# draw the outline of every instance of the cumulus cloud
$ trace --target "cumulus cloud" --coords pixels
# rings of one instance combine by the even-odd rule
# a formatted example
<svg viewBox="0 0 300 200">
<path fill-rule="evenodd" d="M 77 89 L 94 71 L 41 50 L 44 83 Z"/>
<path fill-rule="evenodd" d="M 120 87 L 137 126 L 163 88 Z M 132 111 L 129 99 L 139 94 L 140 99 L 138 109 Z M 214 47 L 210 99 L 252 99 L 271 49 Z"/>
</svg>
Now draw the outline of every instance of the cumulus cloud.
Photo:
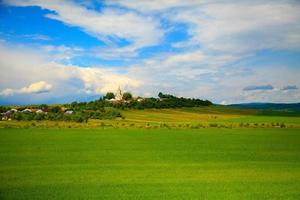
<svg viewBox="0 0 300 200">
<path fill-rule="evenodd" d="M 120 84 L 123 89 L 133 89 L 139 87 L 144 82 L 130 77 L 125 73 L 121 73 L 116 70 L 98 67 L 82 67 L 74 65 L 67 65 L 55 62 L 51 56 L 44 56 L 36 51 L 33 51 L 28 47 L 20 49 L 10 46 L 0 45 L 0 51 L 4 53 L 0 55 L 0 62 L 1 68 L 0 81 L 2 89 L 1 95 L 6 96 L 17 94 L 45 93 L 50 91 L 54 95 L 62 96 L 67 95 L 91 94 L 100 95 L 109 91 L 115 91 Z M 33 82 L 33 83 L 26 87 L 22 87 L 19 85 L 26 85 Z M 45 47 L 41 47 L 40 51 L 44 52 Z M 10 89 L 12 88 L 20 88 L 18 89 Z"/>
<path fill-rule="evenodd" d="M 300 28 L 300 16 L 299 12 L 300 6 L 299 2 L 290 0 L 286 1 L 240 1 L 238 2 L 230 0 L 214 1 L 210 0 L 198 1 L 193 0 L 189 1 L 180 0 L 150 1 L 143 0 L 136 2 L 128 0 L 116 0 L 108 3 L 116 4 L 145 13 L 163 13 L 163 17 L 176 23 L 181 22 L 188 24 L 188 32 L 191 37 L 190 41 L 184 43 L 187 45 L 200 45 L 204 48 L 210 50 L 216 50 L 241 54 L 250 53 L 256 50 L 268 48 L 273 49 L 294 49 L 300 47 L 300 36 L 299 32 Z"/>
<path fill-rule="evenodd" d="M 42 93 L 49 92 L 51 90 L 52 86 L 52 85 L 45 82 L 45 81 L 41 81 L 39 82 L 30 84 L 28 87 L 24 87 L 20 89 L 20 92 L 23 93 Z"/>
<path fill-rule="evenodd" d="M 19 89 L 15 89 L 7 88 L 0 92 L 0 95 L 6 96 L 10 96 L 16 94 L 29 94 L 36 93 L 34 94 L 45 93 L 50 92 L 52 88 L 52 85 L 44 81 L 40 81 L 40 82 L 33 83 L 26 87 L 25 87 Z"/>
<path fill-rule="evenodd" d="M 125 11 L 118 9 L 104 8 L 100 11 L 89 9 L 80 4 L 77 4 L 72 1 L 60 0 L 45 1 L 31 0 L 9 0 L 5 2 L 10 5 L 21 6 L 37 6 L 54 12 L 45 16 L 48 18 L 60 21 L 67 25 L 80 27 L 82 30 L 91 35 L 106 43 L 109 48 L 107 51 L 111 52 L 118 51 L 115 53 L 126 52 L 134 53 L 137 49 L 158 44 L 162 39 L 163 35 L 163 31 L 160 27 L 160 23 L 152 19 L 152 18 L 139 15 L 134 12 Z M 117 46 L 117 44 L 121 39 L 127 40 L 130 44 L 123 48 Z M 101 50 L 106 51 L 107 47 Z"/>
<path fill-rule="evenodd" d="M 202 44 L 207 49 L 240 54 L 250 53 L 260 49 L 294 49 L 300 47 L 300 39 L 299 35 L 300 25 L 299 21 L 300 17 L 299 11 L 300 7 L 300 3 L 292 3 L 276 1 L 271 3 L 266 1 L 262 2 L 256 2 L 252 3 L 243 1 L 239 2 L 232 2 L 228 1 L 224 3 L 217 3 L 209 4 L 198 7 L 183 10 L 176 13 L 172 20 L 181 21 L 185 22 L 189 24 L 189 33 L 192 37 L 191 40 L 195 43 Z"/>
<path fill-rule="evenodd" d="M 77 79 L 78 78 L 82 80 L 84 84 L 84 88 L 86 93 L 90 93 L 103 94 L 110 91 L 113 92 L 116 90 L 119 85 L 124 89 L 136 88 L 140 86 L 142 82 L 130 78 L 125 75 L 118 74 L 108 70 L 96 68 L 76 68 L 77 75 Z"/>
<path fill-rule="evenodd" d="M 228 0 L 216 1 L 206 0 L 202 1 L 194 0 L 189 1 L 179 0 L 149 1 L 145 0 L 135 1 L 126 0 L 104 1 L 100 11 L 91 7 L 92 2 L 88 4 L 71 1 L 6 0 L 8 4 L 18 6 L 38 6 L 51 12 L 45 16 L 50 19 L 61 21 L 66 25 L 79 27 L 84 32 L 105 42 L 107 46 L 87 49 L 62 45 L 50 45 L 38 47 L 34 50 L 15 47 L 1 49 L 0 59 L 1 69 L 0 89 L 7 94 L 15 93 L 12 88 L 21 88 L 25 85 L 43 80 L 53 86 L 51 93 L 58 97 L 71 96 L 82 96 L 88 94 L 99 94 L 115 90 L 119 84 L 137 95 L 155 96 L 159 91 L 172 93 L 183 96 L 207 98 L 216 102 L 230 103 L 256 101 L 297 101 L 300 97 L 299 91 L 293 86 L 287 86 L 291 83 L 299 85 L 299 68 L 289 68 L 287 64 L 267 66 L 258 65 L 253 58 L 262 50 L 283 50 L 289 52 L 300 48 L 300 4 L 296 1 L 237 1 Z M 135 58 L 135 62 L 129 66 L 89 66 L 85 68 L 70 62 L 77 55 L 85 55 L 109 59 L 125 60 Z M 150 51 L 151 56 L 139 55 L 141 48 L 157 45 L 164 45 L 169 41 L 164 41 L 167 31 L 171 32 L 179 24 L 183 24 L 187 34 L 187 38 L 178 42 L 171 42 L 167 52 L 160 51 L 156 54 Z M 122 41 L 129 45 L 119 45 Z"/>
</svg>

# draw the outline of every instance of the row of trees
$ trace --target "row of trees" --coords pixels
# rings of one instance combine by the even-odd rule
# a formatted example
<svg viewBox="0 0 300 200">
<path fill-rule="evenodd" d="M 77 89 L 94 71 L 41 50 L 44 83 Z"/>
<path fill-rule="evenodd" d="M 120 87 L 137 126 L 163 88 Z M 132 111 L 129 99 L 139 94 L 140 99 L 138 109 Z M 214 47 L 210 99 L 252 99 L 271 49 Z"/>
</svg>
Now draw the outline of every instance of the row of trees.
<svg viewBox="0 0 300 200">
<path fill-rule="evenodd" d="M 113 102 L 107 101 L 105 100 L 114 98 L 113 93 L 108 92 L 104 97 L 94 101 L 86 102 L 74 102 L 70 104 L 66 104 L 65 106 L 73 110 L 78 111 L 87 110 L 91 110 L 95 111 L 96 110 L 103 111 L 103 109 L 107 107 L 111 107 L 123 109 L 127 108 L 128 109 L 135 109 L 158 108 L 156 109 L 165 108 L 173 108 L 192 107 L 207 106 L 212 105 L 212 101 L 190 98 L 177 97 L 172 95 L 167 94 L 159 93 L 159 98 L 145 98 L 141 100 L 136 99 L 131 97 L 133 96 L 129 93 L 124 93 L 122 97 L 129 101 Z M 125 98 L 124 97 L 125 94 Z"/>
<path fill-rule="evenodd" d="M 39 113 L 31 112 L 16 112 L 12 113 L 12 119 L 14 119 L 20 121 L 42 120 L 63 121 L 86 122 L 90 119 L 113 119 L 117 117 L 122 117 L 120 112 L 113 108 L 104 108 L 106 109 L 91 111 L 85 110 L 74 112 L 71 114 L 67 114 L 60 111 L 60 112 Z"/>
<path fill-rule="evenodd" d="M 25 112 L 16 112 L 12 114 L 12 119 L 14 119 L 20 121 L 25 121 L 38 120 L 36 121 L 42 120 L 61 121 L 66 121 L 83 122 L 87 122 L 88 118 L 88 115 L 85 113 L 63 114 L 65 113 L 46 113 L 48 114 L 43 113 Z"/>
<path fill-rule="evenodd" d="M 148 98 L 140 99 L 132 98 L 132 96 L 129 92 L 128 98 L 125 98 L 129 101 L 114 102 L 106 101 L 108 99 L 112 98 L 111 93 L 107 93 L 104 97 L 94 101 L 86 102 L 74 102 L 70 104 L 66 104 L 65 106 L 70 109 L 77 111 L 87 110 L 94 111 L 96 110 L 103 111 L 104 108 L 109 107 L 117 108 L 122 109 L 135 109 L 158 108 L 156 109 L 165 108 L 173 108 L 192 107 L 207 106 L 212 105 L 212 102 L 206 100 L 177 97 L 167 94 L 159 93 L 159 98 Z"/>
</svg>

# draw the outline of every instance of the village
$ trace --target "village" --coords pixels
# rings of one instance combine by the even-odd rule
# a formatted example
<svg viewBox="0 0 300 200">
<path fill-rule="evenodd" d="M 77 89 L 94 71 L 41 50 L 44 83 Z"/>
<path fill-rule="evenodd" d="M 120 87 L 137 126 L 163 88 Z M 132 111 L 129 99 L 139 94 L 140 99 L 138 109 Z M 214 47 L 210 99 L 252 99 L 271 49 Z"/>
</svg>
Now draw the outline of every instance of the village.
<svg viewBox="0 0 300 200">
<path fill-rule="evenodd" d="M 3 121 L 8 121 L 13 119 L 14 114 L 19 112 L 22 113 L 30 113 L 35 114 L 46 115 L 50 112 L 58 113 L 62 113 L 66 115 L 72 115 L 75 111 L 65 106 L 54 106 L 50 107 L 45 104 L 41 104 L 43 105 L 35 106 L 21 106 L 12 108 L 8 108 L 8 106 L 4 113 L 3 111 L 1 114 L 1 118 L 0 119 Z M 103 97 L 103 100 L 115 105 L 117 104 L 121 104 L 128 103 L 133 100 L 140 102 L 144 100 L 145 99 L 140 97 L 134 98 L 132 97 L 131 93 L 127 92 L 123 93 L 120 86 L 119 86 L 115 93 L 109 92 Z"/>
<path fill-rule="evenodd" d="M 39 105 L 17 106 L 12 107 L 6 106 L 2 106 L 0 110 L 1 114 L 0 120 L 4 121 L 13 120 L 23 121 L 38 120 L 68 121 L 82 122 L 90 119 L 110 119 L 120 117 L 122 117 L 120 111 L 126 109 L 133 109 L 137 110 L 154 108 L 156 109 L 173 108 L 192 107 L 207 106 L 212 105 L 212 101 L 190 98 L 177 97 L 169 94 L 158 93 L 158 98 L 152 97 L 147 98 L 139 97 L 135 97 L 129 92 L 122 92 L 120 85 L 115 92 L 107 92 L 106 95 L 100 97 L 100 98 L 93 101 L 85 102 L 77 102 L 75 101 L 71 103 L 56 105 L 51 105 L 43 104 Z"/>
<path fill-rule="evenodd" d="M 23 113 L 27 113 L 44 114 L 48 114 L 49 110 L 49 108 L 27 108 L 22 107 L 22 108 L 15 109 L 17 108 L 12 108 L 8 110 L 5 112 L 1 113 L 1 120 L 3 121 L 8 120 L 12 120 L 13 114 L 16 113 L 20 112 Z M 61 107 L 61 112 L 63 112 L 65 114 L 70 115 L 68 114 L 73 114 L 73 110 L 70 110 L 64 107 Z"/>
</svg>

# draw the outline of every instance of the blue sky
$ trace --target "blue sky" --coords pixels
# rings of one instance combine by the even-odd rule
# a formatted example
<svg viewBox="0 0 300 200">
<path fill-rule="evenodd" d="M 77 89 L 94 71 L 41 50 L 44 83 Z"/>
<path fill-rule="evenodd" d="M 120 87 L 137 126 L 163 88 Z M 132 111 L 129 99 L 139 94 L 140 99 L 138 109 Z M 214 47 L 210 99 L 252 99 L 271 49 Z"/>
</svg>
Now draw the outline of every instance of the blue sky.
<svg viewBox="0 0 300 200">
<path fill-rule="evenodd" d="M 59 103 L 94 99 L 109 91 L 116 91 L 118 84 L 125 90 L 130 91 L 136 96 L 156 96 L 160 91 L 181 96 L 201 98 L 224 104 L 250 102 L 299 102 L 300 96 L 299 88 L 300 84 L 300 2 L 295 0 L 271 1 L 234 1 L 230 0 L 216 1 L 209 0 L 199 1 L 170 0 L 136 1 L 127 0 L 89 1 L 54 0 L 50 1 L 34 0 L 5 0 L 0 3 L 0 104 L 18 104 Z"/>
</svg>

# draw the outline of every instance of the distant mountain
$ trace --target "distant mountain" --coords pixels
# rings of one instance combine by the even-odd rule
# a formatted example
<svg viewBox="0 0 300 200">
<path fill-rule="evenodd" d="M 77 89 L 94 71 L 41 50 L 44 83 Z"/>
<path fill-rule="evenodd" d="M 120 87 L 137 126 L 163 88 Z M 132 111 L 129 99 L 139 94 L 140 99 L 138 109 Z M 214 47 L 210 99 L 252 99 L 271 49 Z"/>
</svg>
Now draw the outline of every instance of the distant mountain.
<svg viewBox="0 0 300 200">
<path fill-rule="evenodd" d="M 267 110 L 282 111 L 299 112 L 300 112 L 300 103 L 245 103 L 241 104 L 234 104 L 228 105 L 226 106 L 238 108 L 257 109 Z"/>
</svg>

